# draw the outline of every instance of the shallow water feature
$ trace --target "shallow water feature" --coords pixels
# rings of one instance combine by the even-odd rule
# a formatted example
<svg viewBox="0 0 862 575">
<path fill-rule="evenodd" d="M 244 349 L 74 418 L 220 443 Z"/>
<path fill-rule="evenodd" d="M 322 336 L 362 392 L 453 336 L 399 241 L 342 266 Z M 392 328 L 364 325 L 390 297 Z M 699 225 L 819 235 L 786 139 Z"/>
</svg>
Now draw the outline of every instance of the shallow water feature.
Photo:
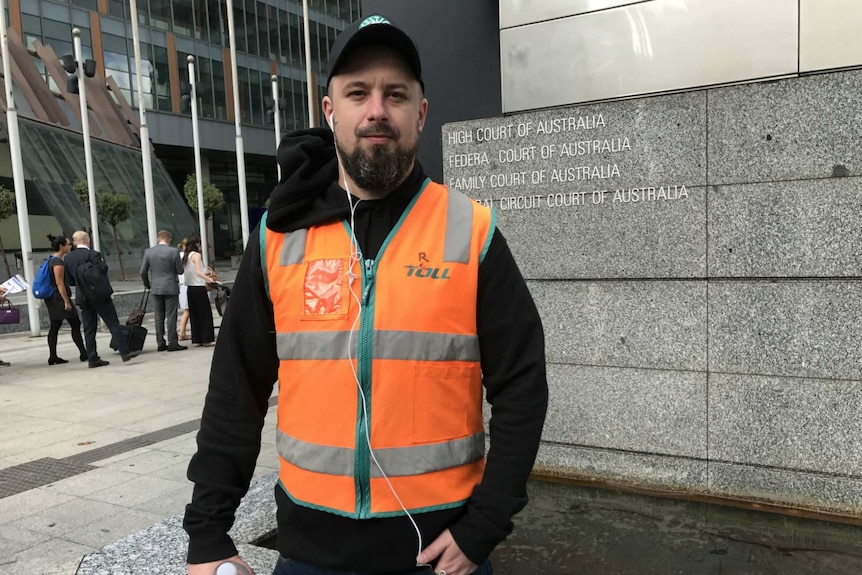
<svg viewBox="0 0 862 575">
<path fill-rule="evenodd" d="M 738 508 L 713 503 L 656 497 L 553 481 L 533 479 L 529 482 L 530 503 L 515 519 L 515 530 L 508 540 L 499 546 L 492 557 L 495 575 L 629 575 L 651 574 L 734 575 L 862 575 L 862 527 L 853 525 Z M 276 548 L 273 537 L 259 545 Z"/>
</svg>

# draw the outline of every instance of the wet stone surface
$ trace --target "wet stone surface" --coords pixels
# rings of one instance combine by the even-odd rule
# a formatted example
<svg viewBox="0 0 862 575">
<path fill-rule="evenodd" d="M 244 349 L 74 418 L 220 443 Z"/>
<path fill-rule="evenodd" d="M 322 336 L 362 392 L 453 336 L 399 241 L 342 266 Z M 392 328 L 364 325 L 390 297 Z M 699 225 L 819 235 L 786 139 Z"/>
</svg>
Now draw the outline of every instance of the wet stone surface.
<svg viewBox="0 0 862 575">
<path fill-rule="evenodd" d="M 558 483 L 534 480 L 529 483 L 530 503 L 515 519 L 515 532 L 492 555 L 496 575 L 571 574 L 777 574 L 862 574 L 862 527 L 732 508 L 704 503 L 663 499 Z"/>
</svg>

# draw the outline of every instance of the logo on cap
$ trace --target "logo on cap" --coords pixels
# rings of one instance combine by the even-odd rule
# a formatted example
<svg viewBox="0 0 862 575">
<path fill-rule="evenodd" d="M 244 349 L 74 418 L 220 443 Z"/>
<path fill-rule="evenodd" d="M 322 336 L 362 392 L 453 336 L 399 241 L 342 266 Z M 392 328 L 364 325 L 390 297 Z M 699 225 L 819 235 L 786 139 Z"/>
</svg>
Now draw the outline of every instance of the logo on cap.
<svg viewBox="0 0 862 575">
<path fill-rule="evenodd" d="M 370 16 L 362 21 L 359 27 L 361 29 L 368 25 L 377 24 L 392 24 L 388 20 L 381 16 L 377 15 L 372 15 L 374 16 Z"/>
</svg>

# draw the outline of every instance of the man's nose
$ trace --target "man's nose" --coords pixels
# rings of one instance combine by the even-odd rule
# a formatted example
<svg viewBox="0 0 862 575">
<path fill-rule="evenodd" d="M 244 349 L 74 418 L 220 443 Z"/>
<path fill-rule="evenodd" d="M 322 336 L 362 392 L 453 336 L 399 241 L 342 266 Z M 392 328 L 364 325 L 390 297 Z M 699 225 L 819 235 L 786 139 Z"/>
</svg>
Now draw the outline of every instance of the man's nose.
<svg viewBox="0 0 862 575">
<path fill-rule="evenodd" d="M 389 119 L 388 111 L 384 94 L 375 92 L 367 99 L 366 119 L 373 122 L 388 121 Z"/>
</svg>

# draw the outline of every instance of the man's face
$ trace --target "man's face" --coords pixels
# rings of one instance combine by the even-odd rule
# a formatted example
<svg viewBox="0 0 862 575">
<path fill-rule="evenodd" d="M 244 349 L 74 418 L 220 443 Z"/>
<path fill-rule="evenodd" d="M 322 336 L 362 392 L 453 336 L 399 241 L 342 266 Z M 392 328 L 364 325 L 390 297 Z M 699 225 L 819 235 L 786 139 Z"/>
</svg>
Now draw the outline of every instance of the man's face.
<svg viewBox="0 0 862 575">
<path fill-rule="evenodd" d="M 332 113 L 337 150 L 347 175 L 362 188 L 369 191 L 387 193 L 403 181 L 412 168 L 418 147 L 418 139 L 426 117 L 427 105 L 418 82 L 413 76 L 404 62 L 394 51 L 382 46 L 369 46 L 357 49 L 343 65 L 338 74 L 332 78 L 329 95 L 323 98 L 323 107 L 327 120 Z"/>
</svg>

